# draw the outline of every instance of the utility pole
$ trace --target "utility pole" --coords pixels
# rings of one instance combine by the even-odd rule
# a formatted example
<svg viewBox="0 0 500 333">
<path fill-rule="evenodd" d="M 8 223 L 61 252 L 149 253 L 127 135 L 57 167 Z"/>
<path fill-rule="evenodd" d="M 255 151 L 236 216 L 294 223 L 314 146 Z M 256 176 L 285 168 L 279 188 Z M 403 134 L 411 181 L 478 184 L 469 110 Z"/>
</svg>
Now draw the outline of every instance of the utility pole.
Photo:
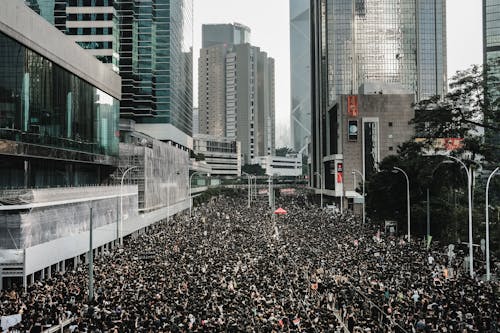
<svg viewBox="0 0 500 333">
<path fill-rule="evenodd" d="M 94 288 L 93 284 L 94 280 L 93 275 L 93 209 L 94 208 L 90 207 L 90 220 L 89 251 L 88 255 L 89 257 L 89 292 L 88 301 L 90 304 L 93 300 L 94 296 Z"/>
</svg>

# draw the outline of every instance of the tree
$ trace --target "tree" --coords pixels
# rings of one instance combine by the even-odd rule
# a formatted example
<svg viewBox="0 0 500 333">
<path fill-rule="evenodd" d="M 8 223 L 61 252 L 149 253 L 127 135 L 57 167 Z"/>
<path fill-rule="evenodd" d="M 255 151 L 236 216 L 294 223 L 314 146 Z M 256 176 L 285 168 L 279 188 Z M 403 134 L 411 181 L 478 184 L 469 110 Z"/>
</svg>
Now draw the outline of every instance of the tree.
<svg viewBox="0 0 500 333">
<path fill-rule="evenodd" d="M 277 148 L 275 152 L 276 156 L 280 156 L 284 157 L 288 154 L 290 154 L 294 152 L 292 148 L 286 147 L 280 147 L 282 148 Z"/>
<path fill-rule="evenodd" d="M 450 80 L 450 92 L 442 99 L 436 96 L 421 101 L 415 105 L 415 117 L 412 121 L 418 137 L 427 139 L 426 144 L 430 146 L 435 138 L 462 138 L 464 145 L 463 150 L 470 152 L 472 160 L 482 155 L 486 161 L 496 162 L 494 151 L 500 147 L 493 146 L 489 143 L 484 141 L 481 133 L 483 128 L 488 131 L 500 132 L 498 117 L 500 117 L 499 113 L 494 111 L 500 103 L 500 94 L 493 94 L 491 89 L 485 89 L 485 74 L 481 66 L 475 65 L 464 71 L 458 71 Z"/>
<path fill-rule="evenodd" d="M 258 175 L 265 175 L 265 169 L 263 168 L 258 164 L 247 164 L 243 166 L 242 167 L 242 172 L 245 172 L 249 174 Z"/>
</svg>

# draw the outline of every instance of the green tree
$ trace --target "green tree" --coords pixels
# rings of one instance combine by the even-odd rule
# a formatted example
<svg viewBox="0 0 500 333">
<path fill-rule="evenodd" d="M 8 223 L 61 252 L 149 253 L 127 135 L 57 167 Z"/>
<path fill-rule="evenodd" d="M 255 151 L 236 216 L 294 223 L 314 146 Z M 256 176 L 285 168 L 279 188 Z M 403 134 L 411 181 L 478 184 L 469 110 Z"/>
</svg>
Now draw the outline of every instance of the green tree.
<svg viewBox="0 0 500 333">
<path fill-rule="evenodd" d="M 265 175 L 265 169 L 263 168 L 258 164 L 244 164 L 246 165 L 242 166 L 242 172 L 246 172 L 246 173 L 260 176 L 261 175 Z"/>
<path fill-rule="evenodd" d="M 275 152 L 276 156 L 281 156 L 283 157 L 294 152 L 292 148 L 286 147 L 279 147 L 281 148 L 277 148 Z"/>
</svg>

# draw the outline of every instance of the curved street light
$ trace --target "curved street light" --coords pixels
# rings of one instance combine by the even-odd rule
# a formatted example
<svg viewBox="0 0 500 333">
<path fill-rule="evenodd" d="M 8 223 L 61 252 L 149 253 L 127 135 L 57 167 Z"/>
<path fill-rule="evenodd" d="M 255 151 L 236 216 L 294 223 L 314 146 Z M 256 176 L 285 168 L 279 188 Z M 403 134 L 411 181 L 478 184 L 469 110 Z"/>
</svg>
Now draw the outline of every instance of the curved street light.
<svg viewBox="0 0 500 333">
<path fill-rule="evenodd" d="M 465 170 L 467 175 L 468 193 L 468 216 L 469 250 L 469 272 L 472 279 L 474 275 L 473 266 L 473 237 L 472 222 L 473 224 L 472 215 L 472 175 L 471 170 L 469 170 L 463 161 L 453 156 L 445 156 L 451 159 L 462 165 Z"/>
<path fill-rule="evenodd" d="M 242 174 L 246 176 L 247 178 L 248 185 L 247 189 L 248 199 L 247 207 L 250 208 L 251 202 L 251 175 L 247 173 L 242 171 Z"/>
<path fill-rule="evenodd" d="M 500 167 L 497 167 L 489 176 L 487 181 L 486 190 L 486 213 L 485 217 L 486 221 L 486 237 L 485 235 L 486 241 L 486 277 L 487 281 L 490 281 L 491 277 L 490 266 L 490 261 L 489 240 L 489 201 L 488 203 L 489 198 L 488 194 L 489 190 L 489 185 L 491 180 L 495 174 L 499 171 Z"/>
<path fill-rule="evenodd" d="M 410 203 L 409 178 L 406 172 L 402 169 L 398 167 L 393 167 L 396 173 L 399 172 L 400 172 L 405 176 L 407 184 L 407 229 L 408 227 L 407 236 L 408 241 L 410 244 L 410 230 L 411 226 L 410 211 Z"/>
<path fill-rule="evenodd" d="M 125 175 L 130 171 L 139 167 L 135 166 L 132 166 L 125 170 L 125 171 L 122 176 L 121 180 L 120 191 L 120 246 L 123 246 L 123 190 L 123 183 Z"/>
</svg>

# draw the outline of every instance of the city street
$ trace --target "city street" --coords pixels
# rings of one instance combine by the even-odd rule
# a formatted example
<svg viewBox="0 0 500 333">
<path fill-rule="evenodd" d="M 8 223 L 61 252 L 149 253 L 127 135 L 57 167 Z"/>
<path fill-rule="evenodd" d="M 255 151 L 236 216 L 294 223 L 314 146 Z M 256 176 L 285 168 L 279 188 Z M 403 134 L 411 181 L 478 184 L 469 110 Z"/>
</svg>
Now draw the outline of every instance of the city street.
<svg viewBox="0 0 500 333">
<path fill-rule="evenodd" d="M 407 245 L 402 239 L 379 237 L 375 229 L 361 227 L 358 221 L 349 217 L 339 218 L 306 204 L 304 198 L 287 199 L 283 206 L 289 214 L 271 218 L 269 209 L 264 200 L 248 209 L 246 198 L 243 193 L 240 197 L 223 197 L 195 209 L 193 219 L 184 214 L 127 242 L 125 247 L 95 258 L 95 302 L 87 307 L 87 268 L 83 266 L 30 287 L 27 296 L 20 291 L 7 291 L 1 295 L 1 315 L 22 314 L 22 332 L 56 324 L 62 319 L 76 317 L 71 327 L 74 332 L 97 332 L 270 331 L 336 332 L 345 329 L 363 332 L 403 332 L 422 331 L 447 332 L 496 332 L 499 318 L 498 286 L 470 280 L 465 272 L 459 268 L 462 261 L 459 252 L 452 265 L 447 265 L 448 258 L 441 247 L 428 252 L 420 245 Z M 338 324 L 343 317 L 345 324 Z"/>
</svg>

